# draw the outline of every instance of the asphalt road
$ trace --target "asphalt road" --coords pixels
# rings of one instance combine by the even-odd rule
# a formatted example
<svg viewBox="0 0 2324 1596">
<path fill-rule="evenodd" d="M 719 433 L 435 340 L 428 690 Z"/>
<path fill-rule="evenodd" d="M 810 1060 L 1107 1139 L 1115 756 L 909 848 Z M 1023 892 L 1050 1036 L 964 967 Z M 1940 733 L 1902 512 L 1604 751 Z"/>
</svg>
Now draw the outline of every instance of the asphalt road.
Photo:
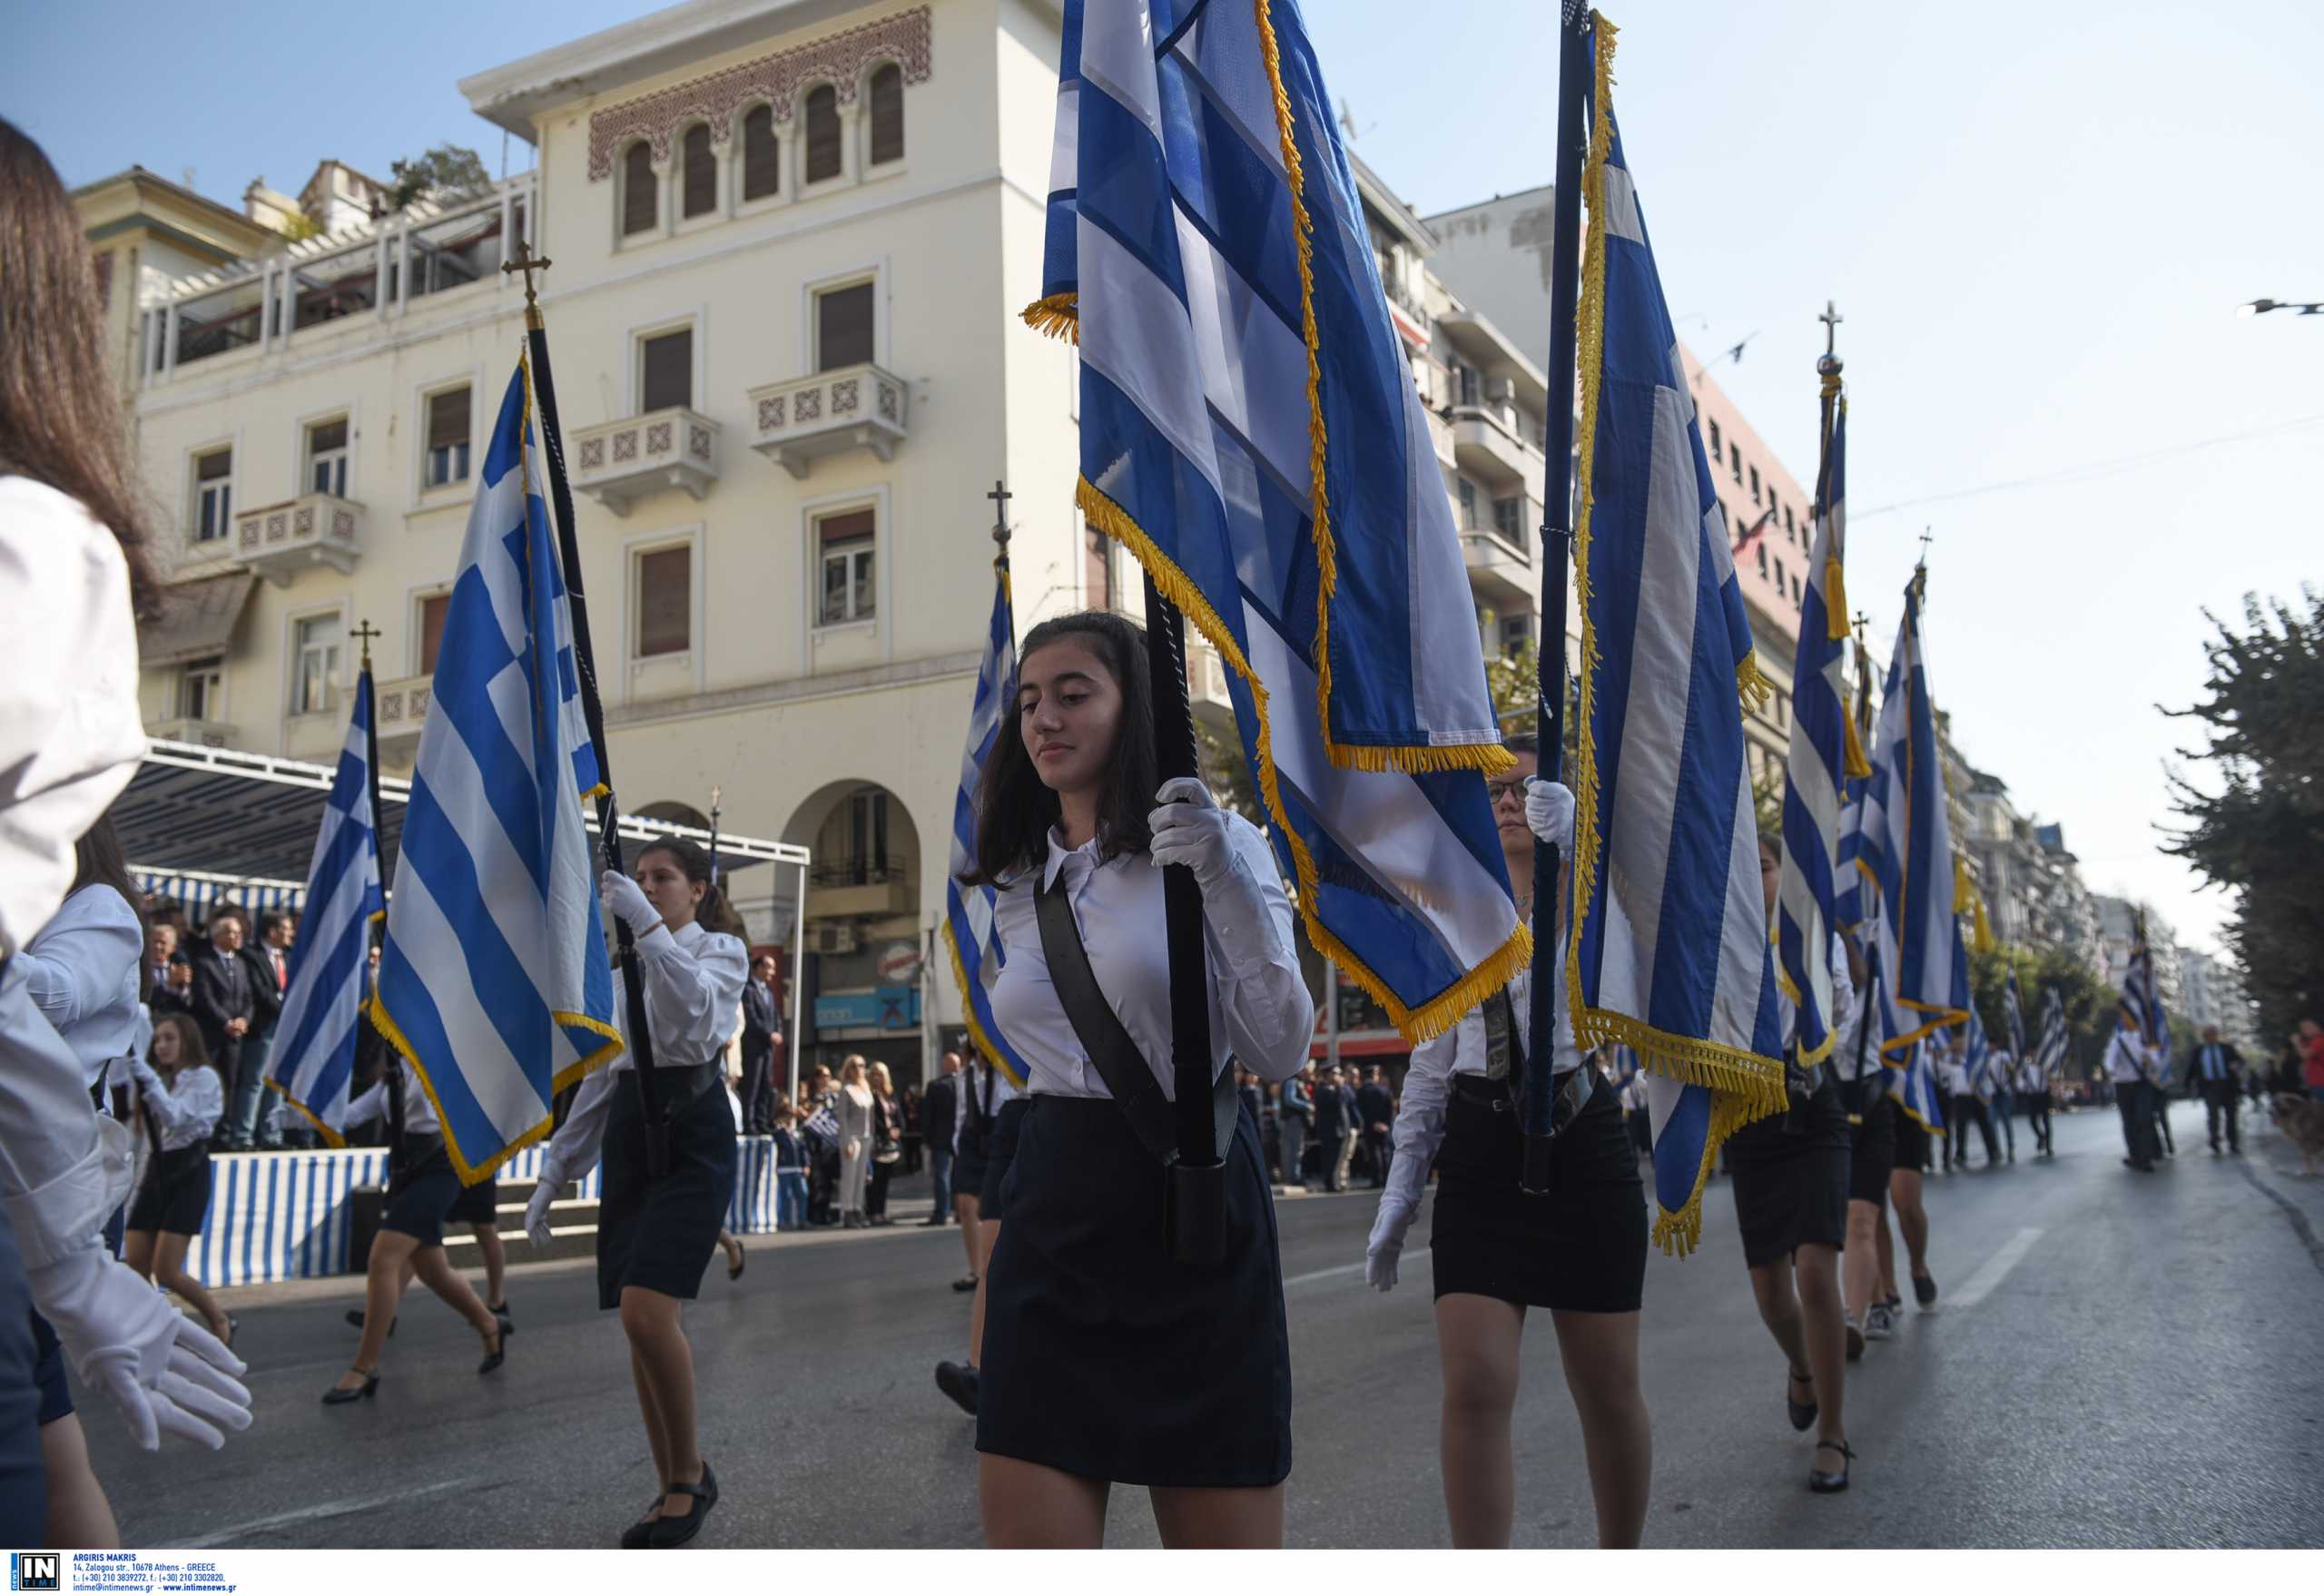
<svg viewBox="0 0 2324 1596">
<path fill-rule="evenodd" d="M 1846 1496 L 1807 1493 L 1808 1443 L 1783 1421 L 1781 1356 L 1756 1322 L 1724 1182 L 1710 1193 L 1704 1247 L 1690 1260 L 1649 1260 L 1642 1348 L 1657 1448 L 1649 1546 L 2303 1546 L 2324 1543 L 2323 1177 L 2303 1180 L 2282 1137 L 2259 1129 L 2240 1160 L 2209 1154 L 2198 1108 L 2179 1106 L 2177 1160 L 2152 1177 L 2123 1170 L 2112 1112 L 2061 1118 L 2059 1158 L 2019 1163 L 1929 1181 L 1933 1267 L 1945 1296 L 1851 1369 L 1847 1425 L 1860 1456 Z M 475 1335 L 420 1290 L 408 1300 L 377 1401 L 326 1410 L 317 1400 L 352 1353 L 352 1279 L 237 1294 L 259 1424 L 220 1453 L 136 1453 L 112 1415 L 83 1403 L 95 1459 L 132 1546 L 607 1547 L 655 1492 L 617 1324 L 596 1312 L 588 1265 L 554 1262 L 511 1276 L 516 1334 L 506 1369 L 479 1379 Z M 971 1423 L 932 1388 L 932 1364 L 964 1350 L 967 1300 L 947 1288 L 963 1264 L 957 1231 L 901 1227 L 870 1234 L 757 1239 L 739 1286 L 714 1268 L 687 1321 L 700 1374 L 704 1444 L 724 1487 L 703 1546 L 972 1546 L 979 1542 Z M 1293 1546 L 1437 1547 L 1446 1543 L 1436 1449 L 1439 1384 L 1423 1219 L 1407 1248 L 1403 1286 L 1384 1299 L 1363 1289 L 1360 1260 L 1374 1204 L 1362 1194 L 1279 1205 L 1296 1389 L 1287 1533 Z M 1595 1543 L 1577 1428 L 1544 1315 L 1535 1315 L 1518 1420 L 1518 1544 L 1577 1548 Z M 1116 1493 L 1109 1542 L 1157 1544 L 1143 1492 Z"/>
</svg>

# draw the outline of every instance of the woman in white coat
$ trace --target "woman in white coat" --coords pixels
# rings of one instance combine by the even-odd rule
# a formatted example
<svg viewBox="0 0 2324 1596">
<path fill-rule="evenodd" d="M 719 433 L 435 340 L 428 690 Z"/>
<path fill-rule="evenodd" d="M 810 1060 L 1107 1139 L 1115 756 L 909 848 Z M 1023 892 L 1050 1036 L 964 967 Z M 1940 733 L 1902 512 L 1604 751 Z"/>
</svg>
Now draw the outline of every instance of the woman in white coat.
<svg viewBox="0 0 2324 1596">
<path fill-rule="evenodd" d="M 872 1151 L 873 1094 L 868 1082 L 865 1059 L 859 1056 L 850 1056 L 842 1066 L 840 1089 L 834 1108 L 840 1126 L 842 1158 L 839 1203 L 846 1229 L 866 1225 L 865 1205 L 869 1165 Z"/>
</svg>

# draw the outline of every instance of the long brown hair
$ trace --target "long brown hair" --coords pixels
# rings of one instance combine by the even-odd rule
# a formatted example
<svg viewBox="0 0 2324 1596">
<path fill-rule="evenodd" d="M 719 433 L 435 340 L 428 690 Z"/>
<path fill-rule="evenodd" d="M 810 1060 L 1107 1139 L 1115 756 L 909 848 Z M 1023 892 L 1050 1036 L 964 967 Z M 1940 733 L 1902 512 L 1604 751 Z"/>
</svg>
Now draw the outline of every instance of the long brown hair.
<svg viewBox="0 0 2324 1596">
<path fill-rule="evenodd" d="M 98 819 L 75 842 L 76 870 L 72 890 L 75 892 L 91 885 L 108 886 L 120 895 L 137 921 L 139 952 L 137 958 L 140 1001 L 151 999 L 152 969 L 146 955 L 148 925 L 141 906 L 142 893 L 130 875 L 124 853 L 108 813 Z"/>
<path fill-rule="evenodd" d="M 52 164 L 35 142 L 0 117 L 0 470 L 20 474 L 73 498 L 113 533 L 128 565 L 133 605 L 142 617 L 153 612 L 154 582 L 146 543 L 150 533 L 104 350 L 102 303 L 96 290 L 92 253 L 77 212 Z"/>
<path fill-rule="evenodd" d="M 179 1054 L 174 1072 L 198 1068 L 213 1068 L 198 1026 L 188 1015 L 168 1014 L 157 1018 L 154 1022 L 155 1034 L 165 1029 L 173 1030 L 178 1039 Z M 148 1062 L 153 1062 L 149 1043 Z"/>
<path fill-rule="evenodd" d="M 709 855 L 705 850 L 685 839 L 665 836 L 648 842 L 636 856 L 638 862 L 655 852 L 665 852 L 677 861 L 688 881 L 703 884 L 706 890 L 695 911 L 695 919 L 707 931 L 725 934 L 747 942 L 747 933 L 742 919 L 714 882 Z"/>
</svg>

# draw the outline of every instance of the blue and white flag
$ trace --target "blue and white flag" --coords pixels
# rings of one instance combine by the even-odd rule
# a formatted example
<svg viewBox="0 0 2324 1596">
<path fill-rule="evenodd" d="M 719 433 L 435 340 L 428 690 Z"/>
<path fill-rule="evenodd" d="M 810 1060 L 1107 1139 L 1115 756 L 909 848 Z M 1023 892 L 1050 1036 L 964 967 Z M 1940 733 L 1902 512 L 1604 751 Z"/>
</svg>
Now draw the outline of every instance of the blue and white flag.
<svg viewBox="0 0 2324 1596">
<path fill-rule="evenodd" d="M 1991 1053 L 1987 1035 L 1981 1016 L 1973 1004 L 1970 1009 L 1965 1029 L 1964 1073 L 1972 1092 L 1982 1100 L 1991 1101 L 1994 1083 L 1989 1078 Z"/>
<path fill-rule="evenodd" d="M 2156 1075 L 2155 1065 L 2166 1056 L 2169 1038 L 2166 1014 L 2154 968 L 2142 911 L 2134 917 L 2134 941 L 2123 972 L 2120 1000 L 2121 1019 L 2141 1037 L 2147 1073 L 2152 1080 Z"/>
<path fill-rule="evenodd" d="M 964 886 L 960 880 L 976 863 L 976 798 L 985 764 L 1003 729 L 1011 725 L 1016 689 L 1016 665 L 1010 581 L 1005 557 L 996 561 L 996 593 L 983 656 L 980 666 L 955 802 L 947 879 L 947 911 L 943 935 L 962 1002 L 965 1025 L 973 1047 L 1020 1090 L 1027 1083 L 1026 1069 L 994 1018 L 990 987 L 1006 956 L 991 934 L 997 894 L 990 885 Z"/>
<path fill-rule="evenodd" d="M 1875 671 L 1868 650 L 1859 639 L 1854 645 L 1856 694 L 1849 724 L 1852 744 L 1850 774 L 1845 784 L 1836 861 L 1835 911 L 1841 927 L 1854 931 L 1866 924 L 1874 897 L 1866 874 L 1856 863 L 1861 854 L 1865 794 L 1875 773 L 1867 751 L 1875 747 L 1874 690 Z"/>
<path fill-rule="evenodd" d="M 2004 1020 L 2009 1050 L 2015 1066 L 2024 1066 L 2029 1059 L 2020 990 L 2015 965 L 2012 962 L 2007 971 L 2004 997 Z"/>
<path fill-rule="evenodd" d="M 1890 1091 L 1900 1108 L 1933 1134 L 1945 1135 L 1945 1128 L 1935 1069 L 1935 1054 L 1945 1044 L 1941 1037 L 1928 1036 L 1908 1045 L 1905 1054 L 1896 1061 L 1899 1067 Z"/>
<path fill-rule="evenodd" d="M 1852 732 L 1845 685 L 1848 630 L 1843 577 L 1846 400 L 1837 399 L 1823 466 L 1809 568 L 1817 579 L 1807 586 L 1799 616 L 1792 723 L 1781 810 L 1782 859 L 1777 898 L 1777 974 L 1797 1011 L 1791 1044 L 1801 1065 L 1819 1064 L 1829 1053 L 1837 1038 L 1829 946 L 1838 921 L 1835 864 L 1844 794 L 1849 777 L 1869 773 Z"/>
<path fill-rule="evenodd" d="M 269 1081 L 334 1148 L 340 1147 L 366 993 L 370 927 L 385 911 L 371 790 L 370 747 L 375 719 L 375 683 L 367 659 L 357 683 L 353 709 L 310 863 L 300 936 L 288 955 L 288 981 L 269 1057 Z"/>
<path fill-rule="evenodd" d="M 1595 78 L 1590 148 L 1582 187 L 1590 210 L 1581 303 L 1577 577 L 1582 626 L 1573 918 L 1567 971 L 1574 1031 L 1584 1048 L 1615 1040 L 1633 1046 L 1649 1072 L 1659 1215 L 1655 1236 L 1668 1250 L 1688 1251 L 1699 1235 L 1701 1189 L 1718 1147 L 1736 1128 L 1785 1107 L 1777 984 L 1765 905 L 1742 718 L 1742 696 L 1766 691 L 1692 400 L 1610 103 L 1611 25 L 1594 19 Z"/>
<path fill-rule="evenodd" d="M 512 1153 L 551 1131 L 553 1097 L 619 1053 L 622 1047 L 583 803 L 601 790 L 598 762 L 581 712 L 570 607 L 547 504 L 527 366 L 519 362 L 494 425 L 454 582 L 403 828 L 374 1015 L 382 1031 L 414 1067 L 439 1117 L 453 1164 L 467 1183 L 482 1179 Z"/>
<path fill-rule="evenodd" d="M 1089 524 L 1125 545 L 1221 657 L 1253 782 L 1311 941 L 1370 993 L 1410 1040 L 1440 1033 L 1529 959 L 1480 773 L 1508 770 L 1479 648 L 1450 645 L 1475 635 L 1474 601 L 1427 423 L 1389 316 L 1357 191 L 1299 8 L 1292 0 L 1067 0 L 1042 293 L 1025 319 L 1080 343 L 1079 505 Z"/>
<path fill-rule="evenodd" d="M 2059 1071 L 2066 1061 L 2069 1039 L 2067 1024 L 2060 994 L 2053 985 L 2047 989 L 2035 1060 L 2042 1070 L 2042 1090 L 2051 1089 Z"/>
</svg>

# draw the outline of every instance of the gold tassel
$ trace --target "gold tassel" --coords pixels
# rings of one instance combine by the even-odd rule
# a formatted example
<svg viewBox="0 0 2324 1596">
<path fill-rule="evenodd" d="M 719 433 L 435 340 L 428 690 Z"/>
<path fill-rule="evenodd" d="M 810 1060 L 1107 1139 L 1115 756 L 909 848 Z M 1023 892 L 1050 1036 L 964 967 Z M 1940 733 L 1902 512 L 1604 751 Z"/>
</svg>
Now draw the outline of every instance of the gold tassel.
<svg viewBox="0 0 2324 1596">
<path fill-rule="evenodd" d="M 1078 345 L 1079 341 L 1078 301 L 1078 291 L 1069 291 L 1041 298 L 1025 309 L 1020 317 L 1029 326 L 1046 336 L 1064 339 Z"/>
<path fill-rule="evenodd" d="M 1857 733 L 1856 720 L 1853 715 L 1844 715 L 1846 775 L 1852 779 L 1868 779 L 1873 773 Z"/>
<path fill-rule="evenodd" d="M 1841 563 L 1836 558 L 1827 557 L 1824 575 L 1825 602 L 1827 609 L 1827 641 L 1844 642 L 1848 636 L 1847 606 Z"/>
<path fill-rule="evenodd" d="M 1758 664 L 1755 649 L 1746 655 L 1737 667 L 1738 695 L 1743 709 L 1747 714 L 1763 710 L 1775 691 Z"/>
</svg>

